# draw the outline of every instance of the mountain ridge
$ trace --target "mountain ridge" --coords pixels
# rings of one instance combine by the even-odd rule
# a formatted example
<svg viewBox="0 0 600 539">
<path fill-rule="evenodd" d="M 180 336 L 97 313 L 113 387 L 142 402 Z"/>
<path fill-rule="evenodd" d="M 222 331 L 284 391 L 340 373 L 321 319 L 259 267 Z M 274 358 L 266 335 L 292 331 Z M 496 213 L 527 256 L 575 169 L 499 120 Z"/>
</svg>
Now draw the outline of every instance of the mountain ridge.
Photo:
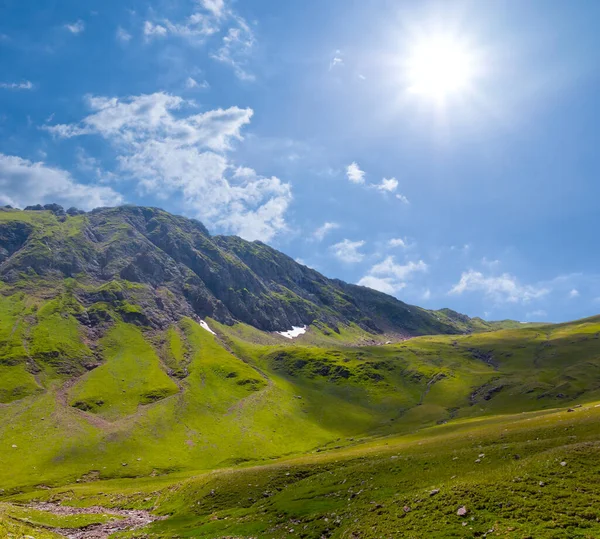
<svg viewBox="0 0 600 539">
<path fill-rule="evenodd" d="M 454 333 L 495 329 L 500 326 L 446 310 L 431 311 L 407 304 L 387 294 L 336 279 L 331 279 L 259 241 L 250 242 L 236 236 L 212 236 L 203 224 L 196 220 L 170 214 L 158 208 L 127 206 L 100 208 L 85 213 L 72 207 L 66 210 L 56 204 L 28 206 L 24 211 L 5 207 L 0 213 L 0 279 L 9 285 L 17 283 L 26 275 L 26 279 L 68 279 L 105 284 L 115 280 L 143 284 L 151 295 L 162 286 L 172 295 L 171 321 L 175 321 L 179 309 L 182 316 L 210 317 L 229 325 L 237 321 L 268 331 L 284 331 L 296 326 L 322 324 L 337 332 L 339 325 L 355 324 L 365 331 L 375 334 L 390 333 L 403 338 L 421 334 Z M 149 322 L 160 324 L 160 317 L 149 316 Z M 164 299 L 159 299 L 157 305 L 164 305 Z"/>
</svg>

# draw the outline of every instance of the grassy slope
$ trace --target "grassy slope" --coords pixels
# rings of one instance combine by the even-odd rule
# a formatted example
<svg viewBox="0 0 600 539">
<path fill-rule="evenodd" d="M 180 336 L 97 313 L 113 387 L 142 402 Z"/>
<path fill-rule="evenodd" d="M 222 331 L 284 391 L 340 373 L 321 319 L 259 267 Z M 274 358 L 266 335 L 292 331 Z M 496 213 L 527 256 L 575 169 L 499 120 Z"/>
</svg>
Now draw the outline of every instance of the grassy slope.
<svg viewBox="0 0 600 539">
<path fill-rule="evenodd" d="M 384 537 L 430 538 L 471 537 L 526 537 L 564 539 L 597 537 L 600 532 L 599 448 L 600 408 L 594 405 L 578 408 L 572 413 L 560 409 L 458 421 L 425 429 L 416 434 L 383 438 L 349 448 L 285 460 L 258 467 L 234 468 L 198 475 L 179 475 L 129 480 L 116 479 L 18 495 L 6 500 L 12 503 L 25 503 L 32 499 L 51 500 L 83 506 L 96 505 L 151 509 L 171 517 L 137 533 L 117 536 L 156 538 L 191 537 L 197 538 L 242 537 L 280 538 L 287 537 L 377 538 Z M 465 505 L 467 516 L 457 516 L 457 510 Z"/>
<path fill-rule="evenodd" d="M 178 387 L 161 368 L 158 357 L 138 328 L 119 322 L 101 341 L 102 352 L 106 362 L 80 379 L 69 393 L 69 404 L 84 411 L 92 411 L 108 419 L 113 419 L 135 413 L 140 404 L 148 404 L 177 393 Z"/>
<path fill-rule="evenodd" d="M 412 432 L 423 427 L 451 420 L 550 408 L 566 403 L 600 398 L 599 319 L 593 319 L 572 324 L 449 337 L 421 337 L 393 345 L 364 347 L 344 346 L 313 328 L 308 335 L 293 342 L 243 326 L 230 328 L 208 321 L 223 337 L 216 338 L 189 319 L 159 334 L 117 321 L 95 349 L 104 364 L 82 376 L 80 360 L 73 358 L 75 376 L 57 373 L 54 362 L 49 362 L 37 376 L 43 389 L 0 409 L 0 459 L 8 465 L 0 470 L 0 482 L 7 489 L 43 483 L 58 484 L 88 477 L 131 477 L 198 469 L 210 469 L 243 462 L 264 462 L 281 456 L 350 445 L 367 436 Z M 88 354 L 82 337 L 79 345 L 74 338 L 69 345 Z M 42 304 L 37 313 L 54 312 Z M 2 378 L 0 387 L 7 387 L 11 378 Z M 62 369 L 72 363 L 58 362 Z M 330 343 L 315 347 L 312 342 Z"/>
</svg>

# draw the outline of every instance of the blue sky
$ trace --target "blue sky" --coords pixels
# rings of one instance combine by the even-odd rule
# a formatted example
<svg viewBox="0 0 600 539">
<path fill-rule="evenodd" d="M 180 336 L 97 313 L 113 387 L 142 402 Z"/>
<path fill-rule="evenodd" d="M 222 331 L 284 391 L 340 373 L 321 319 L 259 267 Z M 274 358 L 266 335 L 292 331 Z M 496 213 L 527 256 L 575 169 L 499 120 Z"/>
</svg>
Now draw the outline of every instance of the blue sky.
<svg viewBox="0 0 600 539">
<path fill-rule="evenodd" d="M 52 202 L 84 208 L 125 203 L 153 205 L 202 220 L 211 231 L 262 240 L 329 276 L 378 288 L 408 302 L 431 308 L 447 307 L 483 318 L 561 321 L 600 313 L 600 254 L 597 248 L 599 176 L 600 3 L 586 2 L 500 0 L 461 2 L 310 0 L 269 1 L 195 0 L 144 1 L 4 0 L 0 14 L 0 203 L 16 206 Z M 434 54 L 433 83 L 420 72 Z"/>
</svg>

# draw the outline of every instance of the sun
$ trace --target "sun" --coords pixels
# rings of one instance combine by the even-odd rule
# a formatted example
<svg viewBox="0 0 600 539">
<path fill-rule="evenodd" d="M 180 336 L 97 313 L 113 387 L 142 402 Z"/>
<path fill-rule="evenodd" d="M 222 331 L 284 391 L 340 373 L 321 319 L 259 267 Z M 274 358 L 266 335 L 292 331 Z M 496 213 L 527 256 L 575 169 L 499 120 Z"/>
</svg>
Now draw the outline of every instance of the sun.
<svg viewBox="0 0 600 539">
<path fill-rule="evenodd" d="M 412 46 L 408 56 L 407 67 L 408 90 L 413 93 L 436 99 L 443 99 L 450 96 L 466 92 L 469 88 L 475 74 L 475 68 L 472 54 L 467 47 L 455 38 L 447 36 L 435 36 L 420 40 Z"/>
</svg>

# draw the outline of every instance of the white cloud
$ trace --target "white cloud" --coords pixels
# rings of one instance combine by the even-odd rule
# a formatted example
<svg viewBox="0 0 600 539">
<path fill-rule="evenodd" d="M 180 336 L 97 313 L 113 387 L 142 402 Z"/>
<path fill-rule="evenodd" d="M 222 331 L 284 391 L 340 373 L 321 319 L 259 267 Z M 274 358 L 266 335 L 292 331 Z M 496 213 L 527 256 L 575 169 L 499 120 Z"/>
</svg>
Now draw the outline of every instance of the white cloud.
<svg viewBox="0 0 600 539">
<path fill-rule="evenodd" d="M 224 0 L 200 0 L 201 5 L 208 11 L 212 13 L 216 18 L 222 18 L 225 14 L 225 4 Z"/>
<path fill-rule="evenodd" d="M 129 42 L 132 38 L 132 35 L 124 29 L 122 27 L 118 27 L 116 34 L 116 36 L 117 40 L 122 42 L 125 43 Z"/>
<path fill-rule="evenodd" d="M 365 172 L 360 167 L 356 161 L 355 161 L 346 167 L 346 176 L 350 182 L 363 185 L 368 188 L 372 188 L 386 194 L 390 194 L 397 190 L 399 183 L 396 178 L 383 178 L 380 184 L 365 184 Z M 402 202 L 406 204 L 410 204 L 408 198 L 402 194 L 397 193 L 395 197 Z"/>
<path fill-rule="evenodd" d="M 384 192 L 392 192 L 396 190 L 398 186 L 398 182 L 395 178 L 391 178 L 389 179 L 383 178 L 382 182 L 381 183 L 374 186 L 377 189 Z"/>
<path fill-rule="evenodd" d="M 235 170 L 233 174 L 234 179 L 235 178 L 243 178 L 254 179 L 258 176 L 257 175 L 256 171 L 250 167 L 238 166 Z"/>
<path fill-rule="evenodd" d="M 64 27 L 70 32 L 77 35 L 78 34 L 82 33 L 85 29 L 85 25 L 83 21 L 79 20 L 74 23 L 69 24 L 65 24 Z"/>
<path fill-rule="evenodd" d="M 399 280 L 405 280 L 410 278 L 413 273 L 422 272 L 426 272 L 428 269 L 428 265 L 421 260 L 417 262 L 410 261 L 406 264 L 396 264 L 393 256 L 388 256 L 386 259 L 372 267 L 369 273 L 373 275 L 381 275 L 393 277 Z"/>
<path fill-rule="evenodd" d="M 158 24 L 154 24 L 149 21 L 145 21 L 143 30 L 145 36 L 149 38 L 154 37 L 163 37 L 167 35 L 167 28 L 163 26 Z"/>
<path fill-rule="evenodd" d="M 23 81 L 25 82 L 15 83 L 0 83 L 0 89 L 19 90 L 32 90 L 33 88 L 33 84 L 29 81 Z"/>
<path fill-rule="evenodd" d="M 356 162 L 352 162 L 351 164 L 347 166 L 346 171 L 346 175 L 349 181 L 353 183 L 359 184 L 363 184 L 365 180 L 364 179 L 365 173 L 361 170 L 359 166 Z"/>
<path fill-rule="evenodd" d="M 401 238 L 393 238 L 388 241 L 388 245 L 391 247 L 400 247 L 405 248 L 408 246 L 406 240 Z"/>
<path fill-rule="evenodd" d="M 317 241 L 322 241 L 327 234 L 331 231 L 339 228 L 341 226 L 337 223 L 331 222 L 325 222 L 322 226 L 316 229 L 313 235 Z"/>
<path fill-rule="evenodd" d="M 207 89 L 210 87 L 209 83 L 205 80 L 199 82 L 193 78 L 192 77 L 188 77 L 185 84 L 186 88 L 191 89 Z"/>
<path fill-rule="evenodd" d="M 346 239 L 331 246 L 330 248 L 335 256 L 344 263 L 356 263 L 362 261 L 365 255 L 358 250 L 365 245 L 365 241 L 353 241 Z"/>
<path fill-rule="evenodd" d="M 154 38 L 172 35 L 188 40 L 194 45 L 202 45 L 212 37 L 221 36 L 218 48 L 210 53 L 211 58 L 232 67 L 236 76 L 241 80 L 252 81 L 256 77 L 247 69 L 247 62 L 253 51 L 256 41 L 254 33 L 247 21 L 232 9 L 225 0 L 197 0 L 193 11 L 185 18 L 179 21 L 175 21 L 165 18 L 144 22 L 144 34 L 147 40 Z"/>
<path fill-rule="evenodd" d="M 396 281 L 390 278 L 384 278 L 371 275 L 366 275 L 359 280 L 357 284 L 363 286 L 388 294 L 393 294 L 399 291 L 405 287 L 406 283 Z"/>
<path fill-rule="evenodd" d="M 69 137 L 84 135 L 101 135 L 115 147 L 120 172 L 137 183 L 140 191 L 153 193 L 164 198 L 174 196 L 181 200 L 185 208 L 204 221 L 249 239 L 269 240 L 276 234 L 286 229 L 284 215 L 292 198 L 291 187 L 277 178 L 260 176 L 252 169 L 236 167 L 229 159 L 227 154 L 235 141 L 242 140 L 241 129 L 249 123 L 253 113 L 252 109 L 235 107 L 185 114 L 194 105 L 177 96 L 161 93 L 123 98 L 89 97 L 89 106 L 93 112 L 78 124 L 58 125 L 46 128 L 56 136 Z"/>
<path fill-rule="evenodd" d="M 474 292 L 479 291 L 484 293 L 484 295 L 497 302 L 526 303 L 530 301 L 542 297 L 550 291 L 546 288 L 529 285 L 521 285 L 516 278 L 506 273 L 499 276 L 492 276 L 486 277 L 480 272 L 470 270 L 462 273 L 460 281 L 448 292 L 451 294 L 461 294 L 465 292 Z"/>
<path fill-rule="evenodd" d="M 240 80 L 251 81 L 255 79 L 254 75 L 248 72 L 245 66 L 255 44 L 255 37 L 253 32 L 249 26 L 243 18 L 235 16 L 234 21 L 235 25 L 229 28 L 227 34 L 223 37 L 221 47 L 210 56 L 214 59 L 232 67 L 236 75 Z"/>
<path fill-rule="evenodd" d="M 330 61 L 329 67 L 329 71 L 333 70 L 334 68 L 343 66 L 344 65 L 344 61 L 342 57 L 342 54 L 340 50 L 336 50 L 333 56 Z"/>
<path fill-rule="evenodd" d="M 483 257 L 481 261 L 481 264 L 486 267 L 490 268 L 494 268 L 498 266 L 499 266 L 500 262 L 498 259 L 488 259 L 487 257 Z M 466 244 L 465 247 L 466 248 L 468 247 L 467 251 L 470 250 L 470 245 Z"/>
<path fill-rule="evenodd" d="M 120 204 L 123 200 L 121 195 L 109 187 L 103 186 L 82 184 L 77 182 L 70 173 L 62 169 L 49 166 L 42 162 L 33 162 L 17 156 L 11 156 L 0 153 L 0 203 L 20 207 L 28 205 L 51 203 L 55 202 L 65 206 L 75 206 L 88 210 L 96 207 Z"/>
<path fill-rule="evenodd" d="M 392 294 L 406 287 L 406 281 L 412 278 L 413 274 L 421 272 L 426 272 L 428 268 L 427 264 L 420 260 L 417 262 L 410 261 L 406 264 L 396 264 L 392 255 L 381 262 L 373 266 L 365 276 L 359 280 L 358 285 L 367 286 L 388 294 Z"/>
<path fill-rule="evenodd" d="M 571 291 L 570 289 L 569 295 L 568 293 L 569 298 L 575 298 L 579 296 L 580 294 L 578 290 L 576 289 L 572 289 Z"/>
</svg>

